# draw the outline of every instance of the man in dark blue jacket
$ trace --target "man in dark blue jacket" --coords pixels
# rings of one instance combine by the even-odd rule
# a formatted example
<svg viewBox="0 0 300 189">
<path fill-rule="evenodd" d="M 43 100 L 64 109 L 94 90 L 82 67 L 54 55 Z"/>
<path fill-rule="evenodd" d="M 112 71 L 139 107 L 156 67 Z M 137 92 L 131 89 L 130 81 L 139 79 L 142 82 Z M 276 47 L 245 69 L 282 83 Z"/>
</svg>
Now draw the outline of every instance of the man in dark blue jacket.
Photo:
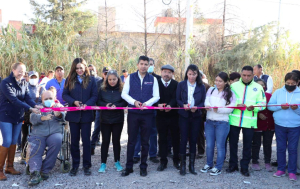
<svg viewBox="0 0 300 189">
<path fill-rule="evenodd" d="M 140 173 L 141 176 L 147 176 L 147 160 L 149 149 L 149 142 L 150 132 L 153 124 L 153 120 L 154 110 L 145 110 L 144 107 L 147 106 L 151 106 L 159 100 L 159 91 L 157 79 L 151 75 L 147 73 L 149 65 L 149 58 L 145 56 L 140 56 L 138 62 L 138 71 L 129 75 L 125 84 L 122 93 L 122 98 L 128 102 L 130 108 L 131 107 L 141 108 L 141 110 L 129 110 L 127 119 L 128 123 L 128 135 L 127 154 L 127 158 L 126 169 L 123 171 L 122 176 L 127 176 L 133 172 L 133 162 L 134 150 L 137 139 L 138 132 L 140 131 L 142 148 L 141 156 Z"/>
</svg>

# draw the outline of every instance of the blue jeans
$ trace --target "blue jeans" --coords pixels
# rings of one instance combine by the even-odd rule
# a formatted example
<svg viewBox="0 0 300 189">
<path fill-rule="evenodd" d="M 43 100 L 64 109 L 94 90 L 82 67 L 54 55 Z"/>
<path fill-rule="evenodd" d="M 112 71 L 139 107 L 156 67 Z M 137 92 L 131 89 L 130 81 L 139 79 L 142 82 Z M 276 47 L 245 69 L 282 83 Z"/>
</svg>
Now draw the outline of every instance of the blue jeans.
<svg viewBox="0 0 300 189">
<path fill-rule="evenodd" d="M 17 145 L 21 145 L 23 143 L 21 142 L 22 136 L 22 132 L 20 132 L 17 142 Z M 22 130 L 22 127 L 21 128 Z"/>
<path fill-rule="evenodd" d="M 12 145 L 13 145 L 17 144 L 18 138 L 20 134 L 22 125 L 22 122 L 18 124 L 14 124 L 5 122 L 0 122 L 0 129 L 2 134 L 3 142 L 2 146 L 8 148 Z"/>
<path fill-rule="evenodd" d="M 153 124 L 151 130 L 149 142 L 149 157 L 156 157 L 157 155 L 157 135 L 158 135 L 156 126 L 155 122 L 156 124 L 155 118 L 156 120 L 156 113 L 155 111 L 155 115 L 153 119 Z M 135 147 L 134 153 L 134 157 L 141 157 L 138 155 L 141 150 L 141 146 L 140 131 L 138 132 L 137 141 Z"/>
<path fill-rule="evenodd" d="M 285 173 L 286 167 L 286 150 L 288 147 L 288 173 L 292 173 L 296 174 L 297 172 L 297 150 L 300 132 L 300 126 L 292 128 L 280 126 L 276 124 L 275 125 L 275 129 L 277 148 L 277 154 L 278 170 L 280 171 L 284 171 Z"/>
<path fill-rule="evenodd" d="M 217 149 L 217 159 L 215 167 L 219 170 L 222 170 L 223 162 L 224 164 L 225 154 L 225 142 L 230 129 L 230 126 L 228 122 L 224 121 L 217 121 L 207 120 L 205 125 L 206 143 L 207 166 L 208 165 L 213 168 L 214 151 L 215 147 L 215 143 L 216 143 Z"/>
</svg>

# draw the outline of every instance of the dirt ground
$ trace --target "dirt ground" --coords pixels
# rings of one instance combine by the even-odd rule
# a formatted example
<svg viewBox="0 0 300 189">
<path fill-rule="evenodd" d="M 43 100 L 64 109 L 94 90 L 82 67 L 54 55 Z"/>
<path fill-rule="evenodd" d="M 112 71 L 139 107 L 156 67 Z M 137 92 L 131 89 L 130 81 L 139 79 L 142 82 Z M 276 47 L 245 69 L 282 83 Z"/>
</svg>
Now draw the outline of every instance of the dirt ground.
<svg viewBox="0 0 300 189">
<path fill-rule="evenodd" d="M 90 189 L 97 188 L 106 188 L 110 189 L 117 188 L 127 188 L 142 189 L 151 188 L 155 189 L 178 188 L 182 189 L 195 188 L 268 188 L 272 189 L 283 188 L 295 188 L 300 189 L 300 182 L 299 180 L 295 182 L 289 181 L 288 176 L 280 178 L 276 178 L 272 176 L 274 172 L 267 172 L 264 168 L 262 149 L 261 150 L 260 159 L 262 170 L 253 172 L 250 168 L 251 177 L 244 177 L 238 172 L 230 174 L 226 173 L 225 169 L 228 167 L 228 161 L 225 162 L 221 175 L 217 176 L 211 176 L 206 173 L 201 173 L 200 170 L 205 164 L 207 158 L 197 159 L 195 167 L 198 175 L 187 174 L 186 176 L 180 176 L 178 170 L 175 169 L 172 164 L 172 159 L 169 159 L 168 167 L 165 171 L 161 172 L 156 171 L 158 165 L 148 161 L 148 177 L 141 177 L 139 174 L 139 164 L 134 164 L 134 173 L 126 177 L 121 177 L 119 171 L 118 173 L 114 167 L 112 145 L 112 143 L 109 150 L 109 155 L 107 165 L 107 172 L 101 174 L 97 172 L 100 166 L 100 147 L 96 147 L 96 153 L 92 158 L 92 176 L 84 176 L 82 168 L 80 169 L 76 177 L 71 177 L 67 174 L 60 173 L 60 163 L 58 160 L 55 167 L 51 172 L 50 177 L 47 181 L 44 181 L 37 186 L 33 187 L 28 187 L 29 176 L 25 174 L 25 166 L 20 164 L 20 154 L 16 154 L 15 163 L 15 169 L 22 171 L 22 175 L 16 176 L 7 175 L 8 179 L 7 181 L 0 182 L 0 189 L 15 188 L 19 188 L 23 189 L 28 188 L 42 188 L 46 189 L 61 188 L 86 188 Z M 125 122 L 122 134 L 121 143 L 122 147 L 121 154 L 121 163 L 124 168 L 125 167 L 127 142 L 127 126 Z M 273 149 L 272 160 L 276 160 L 276 143 L 273 139 Z M 241 155 L 241 140 L 240 138 L 239 151 L 239 158 Z M 0 145 L 2 142 L 2 137 L 0 134 Z"/>
</svg>

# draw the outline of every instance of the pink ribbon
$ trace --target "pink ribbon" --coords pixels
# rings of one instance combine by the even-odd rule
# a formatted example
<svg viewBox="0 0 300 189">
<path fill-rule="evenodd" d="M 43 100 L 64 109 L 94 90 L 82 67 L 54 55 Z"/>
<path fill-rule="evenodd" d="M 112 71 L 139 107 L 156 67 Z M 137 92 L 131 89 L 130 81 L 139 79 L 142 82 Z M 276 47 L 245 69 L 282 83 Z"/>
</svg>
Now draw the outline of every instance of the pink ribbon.
<svg viewBox="0 0 300 189">
<path fill-rule="evenodd" d="M 127 110 L 125 109 L 134 110 L 161 110 L 178 109 L 184 109 L 186 108 L 178 107 L 171 107 L 173 108 L 165 107 L 158 107 L 146 106 L 142 108 L 130 107 L 116 107 L 114 108 L 110 107 L 92 106 L 88 106 L 84 107 L 62 107 L 48 108 L 44 108 L 40 109 L 41 112 L 60 111 L 77 111 L 96 110 Z M 212 108 L 229 108 L 238 109 L 243 111 L 246 110 L 246 107 L 209 107 Z M 207 109 L 204 107 L 197 107 L 197 109 Z"/>
<path fill-rule="evenodd" d="M 142 108 L 130 107 L 117 107 L 113 108 L 111 107 L 93 106 L 87 106 L 85 107 L 61 107 L 47 108 L 43 108 L 39 110 L 42 112 L 61 111 L 77 111 L 96 110 L 138 110 L 159 110 L 186 109 L 182 107 L 171 107 L 173 108 L 165 107 L 160 107 L 146 106 Z M 213 109 L 216 108 L 230 108 L 237 109 L 243 111 L 245 111 L 247 107 L 245 106 L 243 107 L 232 106 L 228 107 L 208 107 Z M 295 105 L 299 106 L 300 104 L 285 104 L 283 105 L 274 105 L 256 106 L 252 106 L 255 107 L 262 107 L 281 106 L 290 106 Z M 198 109 L 208 109 L 205 107 L 195 107 Z"/>
</svg>

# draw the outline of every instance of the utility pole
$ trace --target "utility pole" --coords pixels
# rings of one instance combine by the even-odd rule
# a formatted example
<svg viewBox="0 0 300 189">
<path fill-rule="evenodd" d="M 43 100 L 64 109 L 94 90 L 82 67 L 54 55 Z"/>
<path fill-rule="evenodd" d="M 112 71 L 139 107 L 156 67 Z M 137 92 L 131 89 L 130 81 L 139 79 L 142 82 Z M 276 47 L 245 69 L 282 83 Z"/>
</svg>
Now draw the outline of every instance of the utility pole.
<svg viewBox="0 0 300 189">
<path fill-rule="evenodd" d="M 193 4 L 192 0 L 187 0 L 186 9 L 186 30 L 185 35 L 186 33 L 185 50 L 185 71 L 190 63 L 190 57 L 189 53 L 191 42 L 193 35 Z"/>
<path fill-rule="evenodd" d="M 226 0 L 224 0 L 224 4 L 223 17 L 223 24 L 222 39 L 222 49 L 224 47 L 224 43 L 225 31 L 225 22 L 226 8 Z"/>
<path fill-rule="evenodd" d="M 281 0 L 279 0 L 279 6 L 278 17 L 278 21 L 277 25 L 278 23 L 277 34 L 277 40 L 279 36 L 279 29 L 280 23 L 280 19 L 281 5 Z"/>
</svg>

